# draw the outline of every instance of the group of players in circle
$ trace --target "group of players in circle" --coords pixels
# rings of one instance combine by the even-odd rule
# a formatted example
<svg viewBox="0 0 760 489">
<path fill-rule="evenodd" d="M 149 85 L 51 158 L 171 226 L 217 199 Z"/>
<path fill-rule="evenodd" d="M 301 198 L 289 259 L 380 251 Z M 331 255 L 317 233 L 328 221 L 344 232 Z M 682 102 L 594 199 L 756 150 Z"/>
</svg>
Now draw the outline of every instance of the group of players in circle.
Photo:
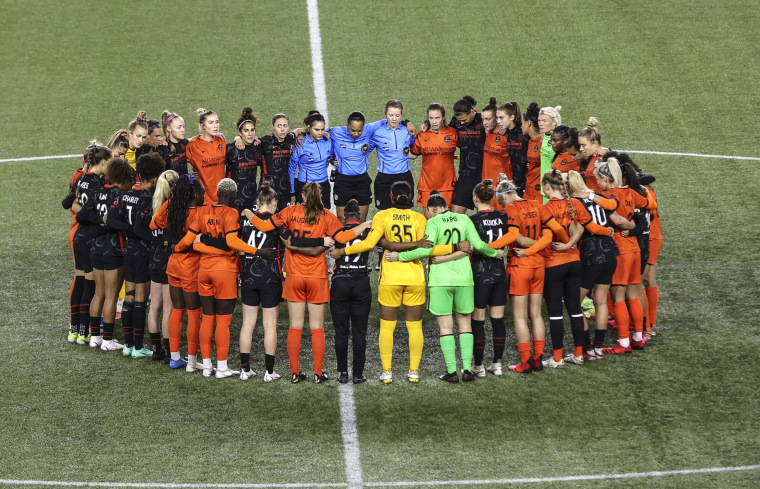
<svg viewBox="0 0 760 489">
<path fill-rule="evenodd" d="M 654 277 L 662 239 L 652 175 L 644 175 L 628 155 L 603 148 L 595 117 L 581 130 L 561 124 L 560 107 L 544 107 L 532 102 L 523 114 L 516 101 L 498 105 L 493 97 L 479 112 L 471 95 L 456 102 L 448 125 L 443 104 L 429 104 L 425 122 L 418 127 L 403 119 L 403 105 L 395 99 L 386 103 L 383 120 L 367 123 L 362 112 L 351 112 L 345 126 L 327 128 L 324 117 L 315 110 L 308 113 L 303 127 L 291 131 L 288 115 L 275 114 L 270 135 L 257 137 L 259 121 L 249 106 L 242 110 L 236 122 L 237 136 L 229 144 L 220 132 L 219 116 L 211 110 L 198 109 L 200 135 L 186 140 L 184 118 L 169 110 L 153 121 L 141 111 L 128 127 L 113 134 L 105 146 L 94 142 L 84 151 L 83 166 L 73 174 L 63 205 L 75 218 L 69 236 L 75 262 L 68 341 L 137 358 L 148 357 L 209 377 L 249 379 L 257 374 L 251 367 L 252 337 L 260 307 L 264 332 L 264 383 L 281 378 L 274 370 L 280 302 L 287 301 L 289 320 L 287 346 L 292 383 L 306 379 L 300 367 L 301 338 L 308 311 L 314 383 L 324 382 L 325 313 L 329 303 L 334 331 L 339 382 L 365 382 L 366 337 L 372 299 L 369 254 L 378 249 L 381 382 L 391 384 L 394 331 L 403 305 L 410 360 L 406 380 L 417 383 L 424 341 L 422 323 L 424 305 L 437 319 L 446 372 L 438 378 L 452 383 L 502 373 L 506 337 L 505 304 L 510 299 L 520 360 L 506 370 L 523 373 L 601 359 L 605 354 L 623 354 L 642 349 L 655 330 L 659 294 Z M 231 320 L 239 296 L 242 302 L 239 372 L 228 367 Z M 486 311 L 491 323 L 494 358 L 488 367 L 484 361 Z M 113 338 L 119 292 L 124 294 L 121 316 L 124 344 Z M 565 356 L 563 304 L 570 318 L 574 348 Z M 593 339 L 581 307 L 582 300 L 594 302 L 595 328 Z M 542 303 L 548 308 L 552 353 L 544 361 L 545 337 Z M 416 195 L 410 160 L 423 156 Z M 618 339 L 612 346 L 604 347 L 608 323 L 617 327 Z M 369 154 L 377 152 L 378 168 L 374 183 L 369 175 Z M 186 315 L 187 358 L 181 357 L 180 344 Z M 377 213 L 366 221 L 373 194 Z M 457 366 L 455 329 L 458 333 L 461 369 Z M 354 350 L 350 373 L 348 364 L 349 336 Z M 217 367 L 212 364 L 212 343 L 216 345 Z M 147 321 L 151 349 L 143 340 Z M 335 261 L 328 271 L 327 251 Z"/>
</svg>

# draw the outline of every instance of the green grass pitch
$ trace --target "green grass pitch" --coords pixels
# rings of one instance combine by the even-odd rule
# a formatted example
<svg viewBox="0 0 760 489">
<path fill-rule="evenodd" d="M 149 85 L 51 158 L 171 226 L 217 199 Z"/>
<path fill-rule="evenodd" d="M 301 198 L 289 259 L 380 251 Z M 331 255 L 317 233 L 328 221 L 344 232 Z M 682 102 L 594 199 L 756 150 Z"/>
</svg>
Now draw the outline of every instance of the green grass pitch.
<svg viewBox="0 0 760 489">
<path fill-rule="evenodd" d="M 488 377 L 467 385 L 444 385 L 433 377 L 443 369 L 434 317 L 424 316 L 425 343 L 420 384 L 380 385 L 376 306 L 369 321 L 367 382 L 353 389 L 364 484 L 536 478 L 744 466 L 760 463 L 760 425 L 757 244 L 758 161 L 634 154 L 640 166 L 656 176 L 665 243 L 659 260 L 660 332 L 643 353 L 530 376 Z M 580 126 L 596 115 L 605 145 L 617 149 L 758 156 L 755 142 L 760 14 L 755 1 L 530 1 L 348 2 L 322 0 L 319 9 L 330 122 L 340 124 L 351 110 L 361 109 L 371 121 L 380 118 L 387 99 L 400 98 L 412 122 L 421 123 L 428 102 L 451 104 L 468 92 L 484 106 L 490 98 L 563 106 L 563 123 Z M 176 484 L 347 484 L 337 381 L 322 385 L 211 380 L 65 343 L 72 260 L 66 237 L 71 220 L 60 204 L 77 159 L 0 162 L 0 448 L 0 487 L 13 487 L 7 480 Z M 103 141 L 143 109 L 153 118 L 168 108 L 186 117 L 189 137 L 195 134 L 195 108 L 216 110 L 229 137 L 240 108 L 249 104 L 264 121 L 258 134 L 265 134 L 272 114 L 285 111 L 296 127 L 314 104 L 306 2 L 59 2 L 3 0 L 0 4 L 0 94 L 0 159 L 80 153 L 91 138 Z M 626 479 L 555 482 L 562 487 L 758 487 L 760 470 Z M 287 308 L 282 306 L 276 370 L 288 373 L 285 339 Z M 407 361 L 405 327 L 398 325 L 394 361 L 399 374 Z M 254 368 L 263 369 L 261 324 L 254 336 Z M 236 366 L 240 306 L 233 322 L 231 364 Z M 331 332 L 328 324 L 327 373 L 336 373 Z M 511 333 L 505 361 L 518 358 Z M 306 372 L 312 366 L 308 353 L 301 356 Z M 303 352 L 310 352 L 309 335 L 304 335 Z"/>
</svg>

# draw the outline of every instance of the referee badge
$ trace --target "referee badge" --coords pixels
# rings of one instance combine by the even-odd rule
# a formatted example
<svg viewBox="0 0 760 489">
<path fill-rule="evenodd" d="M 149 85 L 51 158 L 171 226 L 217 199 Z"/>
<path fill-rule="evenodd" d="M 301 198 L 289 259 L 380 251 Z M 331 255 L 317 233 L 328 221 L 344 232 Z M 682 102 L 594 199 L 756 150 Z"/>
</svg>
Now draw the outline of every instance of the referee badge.
<svg viewBox="0 0 760 489">
<path fill-rule="evenodd" d="M 369 148 L 368 144 L 365 143 L 361 148 L 361 152 L 365 154 L 368 152 Z"/>
<path fill-rule="evenodd" d="M 409 147 L 404 147 L 403 152 L 404 155 L 408 155 L 410 151 Z"/>
</svg>

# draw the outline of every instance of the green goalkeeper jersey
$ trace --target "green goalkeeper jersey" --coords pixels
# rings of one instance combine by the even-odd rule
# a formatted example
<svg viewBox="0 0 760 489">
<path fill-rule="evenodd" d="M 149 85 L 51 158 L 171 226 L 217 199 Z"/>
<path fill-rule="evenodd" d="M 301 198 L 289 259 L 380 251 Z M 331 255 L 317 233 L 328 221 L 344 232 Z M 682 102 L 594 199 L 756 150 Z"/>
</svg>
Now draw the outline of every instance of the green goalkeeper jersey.
<svg viewBox="0 0 760 489">
<path fill-rule="evenodd" d="M 477 252 L 490 257 L 498 256 L 498 251 L 491 248 L 481 240 L 472 222 L 468 216 L 445 211 L 427 221 L 425 233 L 430 241 L 437 245 L 454 245 L 463 240 L 468 240 Z M 428 286 L 474 286 L 471 263 L 469 257 L 465 256 L 445 263 L 430 264 Z M 432 248 L 419 248 L 399 253 L 398 257 L 400 261 L 410 261 L 427 256 L 432 252 Z"/>
</svg>

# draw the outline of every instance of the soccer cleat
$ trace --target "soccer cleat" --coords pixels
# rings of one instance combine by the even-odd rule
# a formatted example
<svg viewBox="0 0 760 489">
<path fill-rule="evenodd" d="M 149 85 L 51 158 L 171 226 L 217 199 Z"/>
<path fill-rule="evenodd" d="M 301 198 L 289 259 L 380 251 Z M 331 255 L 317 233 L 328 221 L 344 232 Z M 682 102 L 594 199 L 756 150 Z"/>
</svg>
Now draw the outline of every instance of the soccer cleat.
<svg viewBox="0 0 760 489">
<path fill-rule="evenodd" d="M 275 372 L 270 373 L 265 371 L 263 378 L 263 382 L 268 383 L 281 378 L 281 376 Z"/>
<path fill-rule="evenodd" d="M 171 357 L 170 352 L 168 348 L 164 348 L 163 350 L 164 358 L 164 363 L 169 364 L 171 360 Z"/>
<path fill-rule="evenodd" d="M 202 375 L 205 377 L 211 377 L 216 373 L 216 369 L 212 367 L 210 368 L 203 368 L 202 371 Z"/>
<path fill-rule="evenodd" d="M 181 358 L 178 360 L 170 359 L 169 366 L 170 369 L 177 369 L 185 367 L 188 365 L 187 361 Z"/>
<path fill-rule="evenodd" d="M 75 343 L 77 339 L 78 335 L 76 332 L 72 332 L 70 331 L 67 336 L 67 341 L 70 343 Z"/>
<path fill-rule="evenodd" d="M 604 354 L 603 352 L 603 348 L 595 348 L 594 351 L 596 355 L 597 360 L 602 359 Z"/>
<path fill-rule="evenodd" d="M 347 384 L 349 380 L 349 377 L 347 372 L 339 372 L 338 382 L 342 384 Z"/>
<path fill-rule="evenodd" d="M 553 357 L 550 358 L 550 359 L 542 362 L 543 367 L 550 368 L 562 368 L 566 365 L 564 359 L 560 360 L 559 362 L 555 361 Z"/>
<path fill-rule="evenodd" d="M 616 343 L 611 347 L 605 348 L 602 350 L 604 354 L 629 354 L 633 352 L 630 346 L 626 347 L 621 347 L 620 343 Z"/>
<path fill-rule="evenodd" d="M 251 378 L 256 376 L 258 374 L 253 370 L 251 369 L 247 371 L 243 370 L 240 371 L 240 379 L 241 381 L 245 381 Z M 217 371 L 217 379 L 221 377 L 218 377 L 219 373 L 219 371 Z"/>
<path fill-rule="evenodd" d="M 584 351 L 583 356 L 584 360 L 588 361 L 592 361 L 601 359 L 603 357 L 600 355 L 598 355 L 596 350 L 595 349 L 592 349 Z"/>
<path fill-rule="evenodd" d="M 540 358 L 535 358 L 531 359 L 530 364 L 531 367 L 534 372 L 543 370 L 544 366 L 543 365 L 542 357 L 538 357 Z"/>
<path fill-rule="evenodd" d="M 645 336 L 643 339 L 639 341 L 635 340 L 631 340 L 630 343 L 632 351 L 633 350 L 644 350 L 646 341 Z"/>
<path fill-rule="evenodd" d="M 389 370 L 385 371 L 383 371 L 383 372 L 379 378 L 380 383 L 388 384 L 392 383 L 392 372 Z"/>
<path fill-rule="evenodd" d="M 486 371 L 483 365 L 477 365 L 471 370 L 475 377 L 477 377 L 482 378 L 486 376 Z"/>
<path fill-rule="evenodd" d="M 419 371 L 417 370 L 410 370 L 406 376 L 406 378 L 409 382 L 414 383 L 419 383 L 420 376 L 419 375 Z"/>
<path fill-rule="evenodd" d="M 583 365 L 584 363 L 584 357 L 582 356 L 577 357 L 573 354 L 568 354 L 563 360 L 564 362 L 573 364 L 578 365 Z"/>
<path fill-rule="evenodd" d="M 293 373 L 291 376 L 291 383 L 299 383 L 304 380 L 305 380 L 306 376 L 304 373 L 300 372 L 298 373 Z"/>
<path fill-rule="evenodd" d="M 91 335 L 83 336 L 78 334 L 76 339 L 76 343 L 80 345 L 84 345 L 89 343 L 91 338 Z"/>
<path fill-rule="evenodd" d="M 355 376 L 353 377 L 353 381 L 352 381 L 354 385 L 368 381 L 367 380 L 367 378 L 363 375 L 357 377 Z"/>
<path fill-rule="evenodd" d="M 124 349 L 124 345 L 115 340 L 103 340 L 99 348 L 103 351 L 116 351 Z"/>
<path fill-rule="evenodd" d="M 459 382 L 459 378 L 456 372 L 452 372 L 454 373 L 447 373 L 438 377 L 441 380 L 447 382 L 453 383 L 457 383 Z"/>
<path fill-rule="evenodd" d="M 462 382 L 470 382 L 475 380 L 475 377 L 473 373 L 469 370 L 463 370 L 462 373 Z"/>
<path fill-rule="evenodd" d="M 152 356 L 152 360 L 155 361 L 160 361 L 165 360 L 165 353 L 163 349 L 164 348 L 153 351 Z"/>
<path fill-rule="evenodd" d="M 497 376 L 501 376 L 503 372 L 502 369 L 502 364 L 499 362 L 494 362 L 487 370 L 487 371 Z"/>
<path fill-rule="evenodd" d="M 147 348 L 144 347 L 138 350 L 134 348 L 130 356 L 133 358 L 143 358 L 147 357 L 152 356 L 153 352 Z"/>
<path fill-rule="evenodd" d="M 517 364 L 508 366 L 508 370 L 511 372 L 524 373 L 532 373 L 533 369 L 530 363 L 526 362 L 522 362 Z"/>
<path fill-rule="evenodd" d="M 222 370 L 212 368 L 211 370 L 214 371 L 215 369 L 215 377 L 218 379 L 228 378 L 230 377 L 237 376 L 241 372 L 234 370 L 229 369 Z M 205 377 L 208 369 L 204 369 L 203 373 Z M 252 372 L 254 371 L 249 371 Z"/>
<path fill-rule="evenodd" d="M 91 336 L 89 343 L 89 347 L 92 348 L 96 349 L 100 347 L 103 341 L 102 336 L 98 335 L 99 336 Z"/>
<path fill-rule="evenodd" d="M 125 345 L 124 344 L 122 351 L 123 356 L 131 356 L 133 349 L 134 348 L 129 346 Z"/>
<path fill-rule="evenodd" d="M 320 375 L 319 375 L 315 373 L 313 379 L 313 383 L 318 384 L 320 384 L 330 379 L 328 377 L 324 372 Z"/>
<path fill-rule="evenodd" d="M 204 370 L 203 365 L 196 362 L 190 363 L 192 362 L 188 361 L 185 368 L 187 373 L 193 373 L 195 372 Z"/>
</svg>

